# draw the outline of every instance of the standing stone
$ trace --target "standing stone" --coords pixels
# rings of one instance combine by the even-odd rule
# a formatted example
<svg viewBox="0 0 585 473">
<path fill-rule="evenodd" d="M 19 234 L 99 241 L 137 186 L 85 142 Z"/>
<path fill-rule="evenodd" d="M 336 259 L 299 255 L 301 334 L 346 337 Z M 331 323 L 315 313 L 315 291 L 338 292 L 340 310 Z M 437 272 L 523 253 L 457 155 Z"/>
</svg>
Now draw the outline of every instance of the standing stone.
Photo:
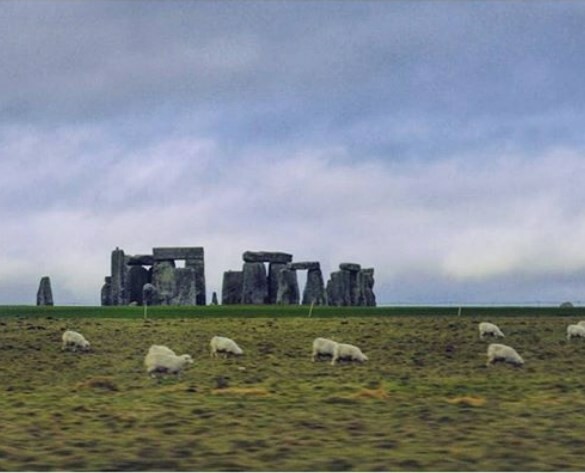
<svg viewBox="0 0 585 473">
<path fill-rule="evenodd" d="M 111 254 L 111 302 L 113 306 L 126 305 L 125 301 L 126 297 L 125 284 L 126 268 L 124 251 L 117 247 Z"/>
<path fill-rule="evenodd" d="M 47 276 L 41 278 L 39 286 L 37 293 L 37 306 L 53 306 L 53 299 L 50 278 Z"/>
<path fill-rule="evenodd" d="M 332 272 L 330 276 L 330 280 L 328 281 L 326 290 L 328 303 L 331 306 L 347 306 L 351 305 L 350 286 L 350 271 L 341 271 Z"/>
<path fill-rule="evenodd" d="M 171 303 L 173 305 L 197 305 L 196 276 L 196 271 L 192 268 L 174 268 L 174 276 L 175 286 Z"/>
<path fill-rule="evenodd" d="M 316 305 L 324 305 L 326 301 L 324 283 L 321 270 L 318 266 L 317 268 L 309 269 L 307 275 L 307 279 L 305 288 L 303 294 L 302 305 L 309 305 L 313 303 Z"/>
<path fill-rule="evenodd" d="M 269 263 L 268 284 L 268 304 L 275 304 L 277 301 L 278 289 L 279 285 L 278 281 L 278 277 L 281 270 L 286 268 L 286 264 L 282 263 Z"/>
<path fill-rule="evenodd" d="M 141 306 L 143 302 L 142 295 L 143 297 L 143 286 L 149 282 L 148 277 L 148 270 L 141 266 L 131 266 L 127 273 L 126 282 L 126 291 L 128 295 L 128 303 L 134 302 Z"/>
<path fill-rule="evenodd" d="M 111 293 L 111 277 L 107 276 L 106 278 L 105 276 L 105 282 L 101 290 L 101 305 L 104 306 L 111 306 L 112 304 Z"/>
<path fill-rule="evenodd" d="M 268 299 L 268 284 L 266 270 L 264 263 L 243 263 L 243 270 L 242 299 L 242 304 L 251 304 L 258 305 L 265 304 Z"/>
<path fill-rule="evenodd" d="M 358 264 L 352 263 L 340 263 L 339 267 L 341 271 L 345 271 L 349 273 L 349 291 L 350 301 L 349 305 L 354 306 L 358 305 L 359 293 L 358 278 L 358 274 L 362 267 Z"/>
<path fill-rule="evenodd" d="M 375 307 L 376 305 L 376 300 L 375 295 L 373 291 L 374 282 L 374 268 L 367 268 L 359 271 L 358 276 L 359 297 L 358 301 L 358 305 L 362 306 Z"/>
<path fill-rule="evenodd" d="M 222 305 L 228 305 L 241 304 L 242 299 L 243 279 L 243 271 L 226 271 L 224 273 L 222 285 Z"/>
<path fill-rule="evenodd" d="M 277 304 L 290 305 L 299 305 L 299 289 L 298 285 L 297 274 L 295 270 L 283 269 L 279 273 L 278 280 Z"/>
<path fill-rule="evenodd" d="M 158 300 L 157 304 L 164 305 L 171 305 L 173 297 L 175 293 L 175 266 L 174 261 L 156 261 L 155 262 L 152 268 L 152 283 L 156 289 L 158 296 Z"/>
<path fill-rule="evenodd" d="M 214 290 L 212 294 L 212 299 L 211 304 L 214 305 L 218 305 L 218 299 L 217 294 Z"/>
<path fill-rule="evenodd" d="M 187 259 L 185 265 L 186 268 L 191 268 L 195 271 L 196 293 L 196 305 L 206 305 L 206 286 L 204 266 L 204 259 Z M 203 251 L 202 247 L 200 251 Z M 200 257 L 203 258 L 203 255 Z"/>
<path fill-rule="evenodd" d="M 156 289 L 151 283 L 146 283 L 143 287 L 142 292 L 142 296 L 143 304 L 149 306 L 157 304 L 158 300 L 158 297 Z"/>
</svg>

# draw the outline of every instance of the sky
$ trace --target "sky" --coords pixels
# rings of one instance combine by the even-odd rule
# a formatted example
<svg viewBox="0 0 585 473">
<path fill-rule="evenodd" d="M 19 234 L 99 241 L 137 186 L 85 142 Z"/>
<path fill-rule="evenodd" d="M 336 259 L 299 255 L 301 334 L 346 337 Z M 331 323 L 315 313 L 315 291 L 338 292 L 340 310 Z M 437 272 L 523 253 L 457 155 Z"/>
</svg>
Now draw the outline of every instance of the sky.
<svg viewBox="0 0 585 473">
<path fill-rule="evenodd" d="M 320 261 L 326 281 L 343 261 L 375 268 L 375 293 L 379 304 L 536 304 L 585 303 L 585 3 L 578 1 L 350 1 L 335 0 L 271 1 L 50 1 L 4 0 L 0 16 L 0 304 L 35 304 L 40 277 L 50 275 L 56 305 L 98 305 L 112 250 L 119 246 L 128 254 L 144 254 L 159 246 L 204 246 L 208 301 L 215 290 L 220 297 L 223 271 L 240 269 L 244 250 L 292 252 L 295 261 Z"/>
</svg>

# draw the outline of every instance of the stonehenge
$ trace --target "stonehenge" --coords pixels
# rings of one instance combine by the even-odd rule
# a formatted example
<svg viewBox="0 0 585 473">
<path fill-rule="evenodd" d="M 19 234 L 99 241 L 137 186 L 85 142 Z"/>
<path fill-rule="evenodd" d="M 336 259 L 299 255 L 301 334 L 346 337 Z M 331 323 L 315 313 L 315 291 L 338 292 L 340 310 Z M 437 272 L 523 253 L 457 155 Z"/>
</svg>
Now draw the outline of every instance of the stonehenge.
<svg viewBox="0 0 585 473">
<path fill-rule="evenodd" d="M 246 304 L 251 305 L 278 304 L 282 305 L 355 306 L 377 306 L 374 291 L 374 268 L 362 268 L 360 264 L 344 262 L 339 265 L 339 270 L 333 271 L 326 285 L 319 261 L 293 261 L 293 255 L 289 253 L 269 251 L 245 251 L 242 255 L 242 269 L 223 272 L 221 304 L 226 305 Z M 151 254 L 128 255 L 118 247 L 111 254 L 111 274 L 107 276 L 101 290 L 101 304 L 105 306 L 136 305 L 172 305 L 189 306 L 206 305 L 206 293 L 204 251 L 203 247 L 154 247 Z M 306 271 L 306 282 L 301 294 L 298 277 L 298 271 Z M 211 304 L 218 304 L 218 297 L 214 291 Z M 38 302 L 42 292 L 39 287 Z"/>
<path fill-rule="evenodd" d="M 49 276 L 45 276 L 41 278 L 39 286 L 37 293 L 37 299 L 36 306 L 53 306 L 53 298 L 50 280 Z"/>
<path fill-rule="evenodd" d="M 333 272 L 330 279 L 325 286 L 320 264 L 314 261 L 294 262 L 291 254 L 278 252 L 258 251 L 247 251 L 242 254 L 243 264 L 241 271 L 224 271 L 222 290 L 222 304 L 274 304 L 295 305 L 300 303 L 306 305 L 355 306 L 375 306 L 376 302 L 373 290 L 374 282 L 374 268 L 362 269 L 360 265 L 355 263 L 341 263 L 338 271 Z M 297 271 L 307 270 L 307 281 L 300 299 Z"/>
<path fill-rule="evenodd" d="M 118 248 L 112 251 L 111 260 L 111 275 L 107 276 L 101 292 L 101 304 L 107 306 L 127 305 L 133 303 L 141 305 L 145 302 L 144 298 L 148 296 L 147 305 L 206 305 L 206 295 L 204 265 L 204 251 L 202 247 L 159 247 L 154 248 L 151 255 L 126 255 L 122 249 Z M 184 267 L 177 267 L 176 261 L 184 261 Z"/>
</svg>

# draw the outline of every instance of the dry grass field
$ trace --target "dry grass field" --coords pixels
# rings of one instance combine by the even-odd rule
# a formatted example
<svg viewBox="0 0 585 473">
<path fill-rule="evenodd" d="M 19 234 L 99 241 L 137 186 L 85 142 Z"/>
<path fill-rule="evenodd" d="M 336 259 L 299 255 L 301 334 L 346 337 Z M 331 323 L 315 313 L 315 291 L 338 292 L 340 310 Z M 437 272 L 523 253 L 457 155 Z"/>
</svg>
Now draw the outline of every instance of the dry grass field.
<svg viewBox="0 0 585 473">
<path fill-rule="evenodd" d="M 469 315 L 462 317 L 450 316 L 233 318 L 119 319 L 41 316 L 0 318 L 0 470 L 37 470 L 290 471 L 405 470 L 466 471 L 585 470 L 585 340 L 565 341 L 565 327 L 578 317 L 489 317 L 507 334 L 504 342 L 515 347 L 527 362 L 524 368 L 485 365 L 487 342 L 478 340 L 477 323 L 486 319 Z M 153 380 L 147 376 L 142 362 L 149 345 L 166 344 L 178 353 L 190 353 L 195 359 L 180 379 Z M 359 345 L 370 358 L 364 365 L 345 364 L 337 366 L 310 360 L 312 340 L 319 335 Z M 207 343 L 214 334 L 234 338 L 246 352 L 241 359 L 210 359 Z M 60 351 L 60 334 L 67 328 L 81 331 L 92 342 L 93 351 L 84 355 Z"/>
</svg>

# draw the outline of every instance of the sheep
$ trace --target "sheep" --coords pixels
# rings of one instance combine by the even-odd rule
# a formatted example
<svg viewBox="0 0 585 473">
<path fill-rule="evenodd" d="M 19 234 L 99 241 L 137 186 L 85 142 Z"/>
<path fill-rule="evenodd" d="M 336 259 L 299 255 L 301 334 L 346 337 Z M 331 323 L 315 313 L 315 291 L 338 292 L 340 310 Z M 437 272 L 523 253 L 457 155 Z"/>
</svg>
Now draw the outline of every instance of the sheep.
<svg viewBox="0 0 585 473">
<path fill-rule="evenodd" d="M 504 335 L 500 328 L 494 324 L 487 322 L 483 322 L 479 324 L 480 339 L 483 340 L 485 335 L 488 335 L 496 337 L 504 337 Z"/>
<path fill-rule="evenodd" d="M 576 324 L 574 325 L 568 325 L 567 330 L 567 341 L 571 340 L 571 338 L 576 337 L 581 337 L 585 338 L 585 324 L 583 325 Z"/>
<path fill-rule="evenodd" d="M 335 348 L 338 342 L 329 339 L 318 337 L 313 342 L 312 361 L 315 362 L 315 360 L 321 356 L 328 356 L 333 357 Z"/>
<path fill-rule="evenodd" d="M 490 365 L 500 361 L 508 363 L 518 367 L 523 365 L 524 361 L 521 356 L 517 353 L 515 349 L 506 345 L 493 343 L 488 346 L 487 355 L 487 361 L 486 365 L 489 367 Z"/>
<path fill-rule="evenodd" d="M 240 356 L 243 355 L 243 350 L 231 339 L 226 337 L 218 336 L 214 336 L 210 342 L 210 357 L 218 357 L 218 352 L 225 353 L 226 357 L 230 355 Z"/>
<path fill-rule="evenodd" d="M 580 326 L 585 326 L 585 321 L 581 321 L 576 324 Z"/>
<path fill-rule="evenodd" d="M 164 354 L 176 356 L 175 352 L 169 348 L 163 345 L 151 345 L 148 352 L 150 354 Z"/>
<path fill-rule="evenodd" d="M 336 362 L 343 359 L 351 361 L 357 361 L 362 363 L 368 360 L 368 357 L 356 346 L 348 344 L 337 343 L 334 349 L 331 365 L 335 365 Z"/>
<path fill-rule="evenodd" d="M 75 352 L 79 349 L 83 351 L 89 351 L 91 347 L 87 339 L 81 334 L 75 331 L 71 330 L 66 330 L 62 336 L 62 350 L 70 349 Z"/>
<path fill-rule="evenodd" d="M 154 351 L 147 353 L 144 362 L 147 372 L 151 377 L 155 378 L 157 374 L 162 374 L 166 373 L 171 374 L 176 374 L 178 378 L 188 364 L 192 364 L 193 360 L 191 356 L 187 354 L 184 354 L 179 356 L 168 353 L 163 353 Z"/>
</svg>

